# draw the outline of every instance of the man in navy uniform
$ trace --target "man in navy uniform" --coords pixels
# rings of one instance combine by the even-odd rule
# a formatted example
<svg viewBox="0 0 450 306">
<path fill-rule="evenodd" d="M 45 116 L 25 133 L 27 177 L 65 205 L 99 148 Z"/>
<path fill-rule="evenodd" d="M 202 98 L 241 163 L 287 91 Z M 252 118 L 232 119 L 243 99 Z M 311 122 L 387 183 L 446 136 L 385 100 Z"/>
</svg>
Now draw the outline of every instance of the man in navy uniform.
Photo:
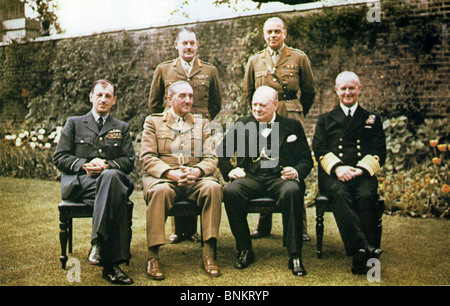
<svg viewBox="0 0 450 306">
<path fill-rule="evenodd" d="M 126 123 L 115 119 L 110 116 L 111 107 L 116 103 L 114 84 L 106 80 L 98 80 L 94 84 L 89 95 L 92 106 L 92 110 L 84 116 L 69 117 L 64 127 L 54 155 L 54 162 L 57 168 L 63 172 L 61 180 L 61 191 L 62 199 L 80 201 L 93 206 L 92 246 L 89 256 L 89 263 L 103 265 L 103 277 L 111 283 L 122 284 L 130 284 L 134 282 L 120 269 L 119 264 L 130 260 L 129 239 L 127 220 L 127 201 L 133 190 L 133 183 L 128 175 L 133 170 L 135 158 L 135 154 L 130 136 L 130 126 Z"/>
<path fill-rule="evenodd" d="M 379 249 L 377 233 L 377 212 L 376 207 L 378 183 L 375 174 L 385 162 L 386 154 L 385 136 L 380 116 L 366 110 L 359 105 L 358 100 L 362 87 L 359 77 L 354 72 L 344 71 L 336 77 L 335 91 L 340 101 L 339 105 L 333 110 L 319 116 L 313 141 L 313 149 L 319 163 L 319 190 L 332 201 L 333 212 L 348 256 L 353 256 L 352 269 L 353 274 L 365 274 L 367 270 L 366 264 L 368 257 L 378 257 L 383 252 Z"/>
</svg>

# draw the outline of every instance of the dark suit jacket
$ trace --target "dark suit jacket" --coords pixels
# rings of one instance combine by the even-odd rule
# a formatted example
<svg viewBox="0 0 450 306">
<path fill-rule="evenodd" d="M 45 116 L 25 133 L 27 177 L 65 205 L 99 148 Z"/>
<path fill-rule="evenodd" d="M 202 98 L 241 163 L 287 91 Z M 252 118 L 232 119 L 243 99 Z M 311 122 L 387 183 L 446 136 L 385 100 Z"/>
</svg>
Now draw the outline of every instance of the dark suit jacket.
<svg viewBox="0 0 450 306">
<path fill-rule="evenodd" d="M 355 167 L 364 158 L 369 155 L 376 156 L 380 167 L 384 164 L 386 157 L 386 153 L 385 134 L 382 125 L 381 118 L 377 115 L 366 110 L 358 105 L 354 115 L 349 124 L 344 113 L 338 105 L 334 110 L 319 116 L 315 131 L 313 142 L 313 151 L 319 163 L 319 185 L 327 183 L 323 181 L 330 177 L 335 178 L 334 170 L 330 171 L 331 175 L 326 174 L 321 164 L 320 160 L 330 152 L 336 157 L 335 162 L 337 162 L 332 169 L 341 164 Z M 368 170 L 363 168 L 364 171 Z"/>
<path fill-rule="evenodd" d="M 274 175 L 280 175 L 281 168 L 289 166 L 295 168 L 297 171 L 299 179 L 304 179 L 312 169 L 313 165 L 311 154 L 302 125 L 299 121 L 281 116 L 277 114 L 275 120 L 278 124 L 279 130 L 278 144 L 278 159 L 271 169 Z M 233 153 L 238 153 L 238 146 L 245 146 L 244 154 L 239 154 L 237 158 L 237 167 L 243 168 L 250 173 L 255 173 L 258 169 L 258 163 L 254 162 L 261 152 L 257 150 L 256 154 L 252 154 L 251 145 L 258 147 L 259 131 L 259 122 L 252 116 L 244 117 L 237 120 L 233 128 L 229 130 L 220 144 L 217 149 L 217 154 L 219 157 L 219 168 L 225 180 L 229 180 L 228 174 L 234 167 L 230 161 L 230 154 L 227 155 L 227 149 L 232 144 Z M 251 126 L 256 126 L 256 136 L 252 131 Z M 275 159 L 277 156 L 269 156 Z"/>
<path fill-rule="evenodd" d="M 130 126 L 126 123 L 108 116 L 101 131 L 98 131 L 97 125 L 91 112 L 83 116 L 70 117 L 67 121 L 64 127 L 53 158 L 55 166 L 63 173 L 61 180 L 61 190 L 63 199 L 69 199 L 73 193 L 74 189 L 78 184 L 78 176 L 87 174 L 82 168 L 83 164 L 95 158 L 99 158 L 106 159 L 108 164 L 111 169 L 118 169 L 128 174 L 132 171 L 134 166 L 135 154 L 130 134 Z"/>
</svg>

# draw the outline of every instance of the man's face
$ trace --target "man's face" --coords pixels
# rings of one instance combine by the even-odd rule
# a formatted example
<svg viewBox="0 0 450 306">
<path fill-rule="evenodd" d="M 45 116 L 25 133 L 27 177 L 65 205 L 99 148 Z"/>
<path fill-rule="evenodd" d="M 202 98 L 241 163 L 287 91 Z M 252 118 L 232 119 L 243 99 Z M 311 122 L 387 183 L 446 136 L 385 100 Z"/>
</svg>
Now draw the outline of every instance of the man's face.
<svg viewBox="0 0 450 306">
<path fill-rule="evenodd" d="M 273 50 L 277 50 L 281 48 L 287 35 L 287 30 L 286 30 L 281 22 L 274 20 L 272 21 L 268 21 L 264 26 L 264 38 L 268 46 Z"/>
<path fill-rule="evenodd" d="M 278 105 L 278 101 L 274 101 L 270 96 L 261 91 L 262 92 L 255 92 L 252 102 L 252 113 L 255 119 L 259 122 L 269 122 L 273 117 Z"/>
<path fill-rule="evenodd" d="M 183 84 L 176 87 L 176 93 L 172 97 L 168 97 L 168 100 L 171 105 L 171 107 L 176 114 L 183 117 L 190 112 L 193 102 L 193 91 L 192 87 L 187 84 Z"/>
<path fill-rule="evenodd" d="M 109 113 L 112 107 L 116 102 L 116 98 L 114 95 L 114 89 L 112 85 L 97 84 L 94 89 L 89 95 L 90 101 L 93 105 L 93 109 L 98 115 L 103 116 Z"/>
<path fill-rule="evenodd" d="M 355 79 L 350 77 L 345 77 L 345 78 L 338 80 L 334 89 L 339 98 L 340 102 L 347 107 L 351 107 L 356 104 L 359 95 L 361 91 L 362 87 L 359 82 Z"/>
<path fill-rule="evenodd" d="M 183 32 L 179 34 L 178 41 L 175 42 L 175 47 L 178 51 L 179 56 L 184 60 L 188 62 L 190 62 L 196 55 L 198 50 L 198 46 L 199 44 L 194 33 L 190 32 Z"/>
</svg>

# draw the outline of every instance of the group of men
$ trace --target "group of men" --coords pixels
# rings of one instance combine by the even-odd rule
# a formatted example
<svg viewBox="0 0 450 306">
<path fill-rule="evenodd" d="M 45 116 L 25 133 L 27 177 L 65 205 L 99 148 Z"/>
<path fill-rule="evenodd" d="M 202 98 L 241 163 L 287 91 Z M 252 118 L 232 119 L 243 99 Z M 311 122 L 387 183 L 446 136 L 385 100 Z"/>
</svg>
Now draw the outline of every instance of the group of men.
<svg viewBox="0 0 450 306">
<path fill-rule="evenodd" d="M 236 241 L 237 259 L 234 268 L 243 269 L 254 263 L 255 257 L 252 247 L 252 239 L 270 235 L 272 215 L 261 215 L 256 231 L 251 234 L 247 220 L 247 202 L 264 194 L 273 198 L 282 213 L 283 243 L 288 253 L 288 267 L 296 277 L 307 275 L 302 259 L 302 243 L 310 239 L 306 230 L 306 214 L 304 205 L 305 179 L 313 167 L 312 155 L 304 132 L 303 121 L 315 99 L 315 83 L 310 61 L 304 52 L 285 46 L 286 26 L 280 18 L 272 17 L 264 23 L 264 37 L 267 47 L 249 59 L 244 76 L 244 97 L 251 106 L 252 114 L 238 119 L 216 147 L 213 140 L 210 123 L 220 111 L 222 102 L 217 68 L 197 58 L 199 43 L 194 31 L 185 29 L 178 33 L 175 44 L 180 57 L 157 66 L 153 77 L 149 98 L 150 115 L 145 120 L 139 159 L 142 163 L 144 196 L 147 205 L 146 216 L 148 259 L 145 272 L 150 279 L 161 280 L 165 278 L 159 254 L 160 247 L 165 244 L 165 225 L 168 215 L 176 200 L 185 199 L 195 202 L 200 210 L 201 236 L 197 232 L 197 218 L 175 218 L 169 243 L 178 243 L 184 239 L 203 242 L 203 269 L 211 278 L 222 275 L 216 258 L 222 203 L 224 203 L 231 230 Z M 80 201 L 93 206 L 92 246 L 88 258 L 89 263 L 103 266 L 103 277 L 111 283 L 132 284 L 132 280 L 118 265 L 130 260 L 129 239 L 127 231 L 126 203 L 133 190 L 133 183 L 129 177 L 136 158 L 131 139 L 129 125 L 110 116 L 111 107 L 116 103 L 116 88 L 109 80 L 95 81 L 89 96 L 93 109 L 84 116 L 72 117 L 67 120 L 54 155 L 55 166 L 63 172 L 61 183 L 62 198 Z M 347 255 L 353 256 L 352 273 L 362 274 L 366 271 L 365 263 L 369 257 L 378 257 L 382 251 L 376 247 L 376 212 L 377 180 L 374 173 L 383 165 L 386 153 L 384 134 L 379 116 L 365 110 L 356 102 L 363 86 L 354 72 L 344 72 L 337 75 L 335 87 L 340 103 L 334 110 L 319 116 L 313 142 L 313 150 L 319 162 L 319 190 L 332 200 L 334 213 Z M 224 188 L 214 174 L 217 167 L 227 183 Z"/>
</svg>

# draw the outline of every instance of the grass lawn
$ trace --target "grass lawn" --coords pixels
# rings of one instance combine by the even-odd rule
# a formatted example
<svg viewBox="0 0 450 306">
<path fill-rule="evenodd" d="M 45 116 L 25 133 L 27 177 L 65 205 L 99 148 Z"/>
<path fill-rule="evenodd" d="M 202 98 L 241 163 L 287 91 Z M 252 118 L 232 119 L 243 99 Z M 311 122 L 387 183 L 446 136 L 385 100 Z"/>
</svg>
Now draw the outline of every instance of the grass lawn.
<svg viewBox="0 0 450 306">
<path fill-rule="evenodd" d="M 345 255 L 332 213 L 325 214 L 324 254 L 322 259 L 317 259 L 315 251 L 315 207 L 307 207 L 308 229 L 313 241 L 304 244 L 303 259 L 308 275 L 301 278 L 292 276 L 287 266 L 287 252 L 282 246 L 281 216 L 275 215 L 272 237 L 254 241 L 256 262 L 245 270 L 233 269 L 236 254 L 234 239 L 230 231 L 226 214 L 223 210 L 218 250 L 218 259 L 223 275 L 214 279 L 207 276 L 201 268 L 201 245 L 185 241 L 177 245 L 165 245 L 161 250 L 161 258 L 166 279 L 159 282 L 148 279 L 145 274 L 146 262 L 145 204 L 141 191 L 135 191 L 132 196 L 135 206 L 133 221 L 132 257 L 130 266 L 123 265 L 123 269 L 132 277 L 136 286 L 368 286 L 387 286 L 450 285 L 450 266 L 449 262 L 450 244 L 450 224 L 448 220 L 434 219 L 418 219 L 384 215 L 383 220 L 383 230 L 382 247 L 385 251 L 381 259 L 381 282 L 369 282 L 365 276 L 355 276 L 350 273 L 351 260 Z M 86 260 L 90 245 L 91 219 L 74 219 L 74 230 L 73 253 L 69 256 L 80 260 L 81 282 L 69 282 L 66 277 L 71 266 L 64 270 L 60 266 L 59 223 L 57 205 L 60 200 L 60 182 L 0 177 L 0 286 L 74 286 L 109 285 L 101 277 L 101 268 L 88 265 Z M 251 229 L 256 224 L 257 216 L 253 214 L 248 216 Z M 166 236 L 170 233 L 167 221 Z"/>
</svg>

